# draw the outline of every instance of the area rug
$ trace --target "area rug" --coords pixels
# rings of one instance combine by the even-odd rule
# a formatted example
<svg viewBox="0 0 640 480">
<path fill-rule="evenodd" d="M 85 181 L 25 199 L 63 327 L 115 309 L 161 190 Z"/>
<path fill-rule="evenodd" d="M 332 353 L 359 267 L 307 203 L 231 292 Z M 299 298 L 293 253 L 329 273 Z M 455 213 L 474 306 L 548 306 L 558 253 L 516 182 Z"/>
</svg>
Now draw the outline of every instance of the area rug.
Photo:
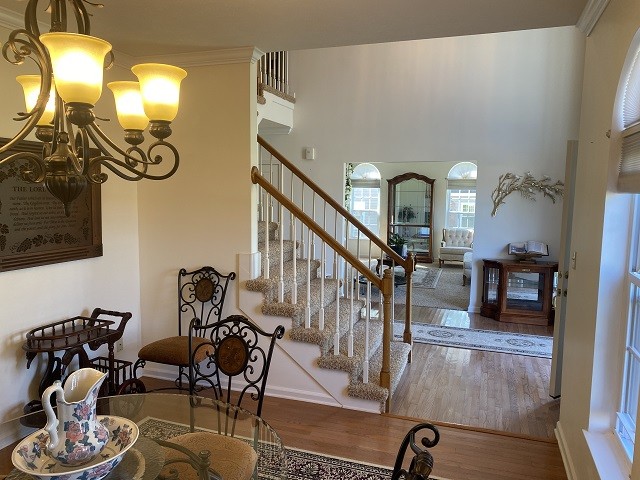
<svg viewBox="0 0 640 480">
<path fill-rule="evenodd" d="M 393 471 L 389 468 L 372 464 L 355 462 L 348 459 L 323 455 L 293 448 L 285 448 L 288 480 L 335 480 L 339 479 L 360 480 L 389 480 Z M 148 417 L 139 422 L 140 435 L 167 440 L 175 436 L 189 432 L 189 427 L 183 424 L 171 422 L 151 417 Z M 258 480 L 270 480 L 280 478 L 261 463 L 258 468 Z M 440 477 L 431 476 L 428 480 L 447 480 Z"/>
<path fill-rule="evenodd" d="M 412 305 L 417 306 L 455 310 L 468 310 L 470 291 L 470 285 L 462 286 L 462 268 L 455 266 L 444 266 L 443 268 L 418 266 L 418 269 L 414 272 L 412 280 Z M 395 290 L 395 304 L 406 304 L 406 285 L 400 285 Z M 435 278 L 432 283 L 427 282 L 428 278 Z"/>
<path fill-rule="evenodd" d="M 552 358 L 552 351 L 553 337 L 495 331 L 472 329 L 439 325 L 412 323 L 412 333 L 414 342 L 443 346 L 521 355 L 548 358 Z M 394 322 L 394 338 L 401 338 L 404 327 L 403 322 Z"/>
</svg>

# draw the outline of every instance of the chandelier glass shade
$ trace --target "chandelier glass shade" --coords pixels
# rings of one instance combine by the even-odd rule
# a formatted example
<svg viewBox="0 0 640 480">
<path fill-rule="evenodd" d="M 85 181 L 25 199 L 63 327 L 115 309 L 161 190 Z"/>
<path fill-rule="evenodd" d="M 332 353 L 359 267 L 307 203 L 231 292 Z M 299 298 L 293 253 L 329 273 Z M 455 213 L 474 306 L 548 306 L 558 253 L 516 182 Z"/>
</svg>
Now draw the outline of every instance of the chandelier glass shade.
<svg viewBox="0 0 640 480">
<path fill-rule="evenodd" d="M 89 15 L 84 4 L 95 5 L 85 0 L 46 0 L 44 7 L 51 15 L 50 33 L 40 34 L 37 18 L 39 0 L 29 0 L 25 12 L 25 28 L 14 30 L 2 49 L 4 59 L 19 66 L 28 58 L 38 66 L 39 75 L 21 75 L 16 78 L 24 92 L 26 110 L 14 119 L 25 123 L 22 128 L 0 151 L 8 151 L 32 132 L 43 144 L 43 155 L 19 151 L 0 160 L 0 165 L 10 161 L 27 160 L 20 174 L 25 182 L 43 183 L 51 194 L 63 202 L 66 215 L 70 215 L 70 203 L 90 184 L 100 184 L 108 179 L 101 166 L 126 180 L 135 181 L 143 179 L 163 180 L 174 174 L 179 164 L 178 150 L 166 140 L 171 134 L 170 124 L 177 116 L 181 81 L 186 77 L 186 71 L 175 66 L 153 63 L 135 65 L 131 70 L 139 81 L 117 81 L 106 84 L 114 96 L 118 120 L 124 131 L 124 140 L 129 146 L 123 150 L 105 134 L 97 124 L 93 110 L 103 91 L 103 71 L 114 63 L 110 43 L 90 35 Z M 145 151 L 139 146 L 145 142 L 143 133 L 148 126 L 150 135 L 156 139 Z M 67 32 L 68 18 L 76 19 L 77 32 Z"/>
</svg>

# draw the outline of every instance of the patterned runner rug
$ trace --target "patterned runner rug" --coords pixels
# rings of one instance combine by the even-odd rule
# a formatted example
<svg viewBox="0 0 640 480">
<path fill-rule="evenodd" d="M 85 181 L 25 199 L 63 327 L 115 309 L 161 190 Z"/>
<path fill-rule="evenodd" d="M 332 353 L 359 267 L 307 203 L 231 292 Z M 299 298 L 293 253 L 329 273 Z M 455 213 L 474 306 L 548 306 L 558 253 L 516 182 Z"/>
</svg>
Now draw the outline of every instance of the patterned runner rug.
<svg viewBox="0 0 640 480">
<path fill-rule="evenodd" d="M 352 480 L 387 480 L 391 478 L 392 469 L 377 465 L 357 462 L 343 458 L 327 456 L 293 448 L 286 448 L 286 455 L 288 475 L 288 480 L 332 480 L 345 479 Z M 189 427 L 183 424 L 170 422 L 150 417 L 139 422 L 140 434 L 168 440 L 172 437 L 189 432 Z M 268 480 L 277 478 L 266 468 L 259 468 L 258 475 L 258 480 Z M 446 480 L 440 477 L 431 476 L 428 480 Z M 397 444 L 400 446 L 401 438 Z"/>
<path fill-rule="evenodd" d="M 443 346 L 514 354 L 547 358 L 552 358 L 552 351 L 553 337 L 496 331 L 482 330 L 436 325 L 413 323 L 412 328 L 413 339 L 415 342 Z M 401 338 L 404 327 L 403 322 L 394 322 L 394 338 Z"/>
</svg>

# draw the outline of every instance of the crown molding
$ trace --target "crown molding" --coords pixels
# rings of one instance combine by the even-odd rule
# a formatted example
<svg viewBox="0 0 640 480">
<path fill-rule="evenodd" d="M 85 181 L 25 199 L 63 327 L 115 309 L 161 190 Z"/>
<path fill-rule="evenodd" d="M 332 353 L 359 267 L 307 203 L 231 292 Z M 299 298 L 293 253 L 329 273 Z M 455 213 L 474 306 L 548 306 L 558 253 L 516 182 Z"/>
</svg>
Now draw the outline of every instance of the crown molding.
<svg viewBox="0 0 640 480">
<path fill-rule="evenodd" d="M 0 7 L 0 26 L 12 30 L 18 28 L 24 28 L 24 15 L 14 11 L 8 9 L 4 7 Z M 42 29 L 44 24 L 39 21 L 39 25 Z"/>
<path fill-rule="evenodd" d="M 610 0 L 589 0 L 575 26 L 587 36 L 589 36 L 608 4 Z"/>
<path fill-rule="evenodd" d="M 121 67 L 128 68 L 142 61 L 149 62 L 165 63 L 185 67 L 190 67 L 247 63 L 255 63 L 265 54 L 260 49 L 250 46 L 180 54 L 171 54 L 146 57 L 136 57 L 114 50 L 115 64 Z M 0 26 L 12 30 L 24 27 L 24 14 L 0 6 Z M 50 26 L 44 22 L 38 22 L 41 32 L 48 31 Z"/>
<path fill-rule="evenodd" d="M 254 47 L 238 47 L 236 48 L 222 49 L 210 51 L 179 54 L 173 54 L 149 57 L 145 57 L 145 61 L 161 63 L 165 63 L 182 67 L 191 67 L 221 65 L 247 63 L 255 64 L 265 53 Z"/>
</svg>

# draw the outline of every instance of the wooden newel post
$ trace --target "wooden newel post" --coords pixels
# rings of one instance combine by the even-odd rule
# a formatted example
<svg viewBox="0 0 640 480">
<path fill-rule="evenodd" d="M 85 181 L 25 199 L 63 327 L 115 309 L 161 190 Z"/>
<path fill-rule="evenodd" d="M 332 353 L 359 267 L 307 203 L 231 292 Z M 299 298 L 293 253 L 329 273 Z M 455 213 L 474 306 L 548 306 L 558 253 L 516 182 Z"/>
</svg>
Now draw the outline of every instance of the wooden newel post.
<svg viewBox="0 0 640 480">
<path fill-rule="evenodd" d="M 382 369 L 380 373 L 380 382 L 381 386 L 388 389 L 389 393 L 385 407 L 385 413 L 390 411 L 391 394 L 390 389 L 391 382 L 390 375 L 390 355 L 391 343 L 393 336 L 393 320 L 391 317 L 391 304 L 394 285 L 394 274 L 393 269 L 389 268 L 384 271 L 382 284 L 383 302 L 383 346 Z"/>
<path fill-rule="evenodd" d="M 403 335 L 403 342 L 412 346 L 412 333 L 411 329 L 412 321 L 412 278 L 415 262 L 414 255 L 411 251 L 407 257 L 407 265 L 405 265 L 406 290 L 405 313 L 405 323 Z M 411 362 L 412 353 L 410 351 L 408 358 L 408 362 Z"/>
</svg>

